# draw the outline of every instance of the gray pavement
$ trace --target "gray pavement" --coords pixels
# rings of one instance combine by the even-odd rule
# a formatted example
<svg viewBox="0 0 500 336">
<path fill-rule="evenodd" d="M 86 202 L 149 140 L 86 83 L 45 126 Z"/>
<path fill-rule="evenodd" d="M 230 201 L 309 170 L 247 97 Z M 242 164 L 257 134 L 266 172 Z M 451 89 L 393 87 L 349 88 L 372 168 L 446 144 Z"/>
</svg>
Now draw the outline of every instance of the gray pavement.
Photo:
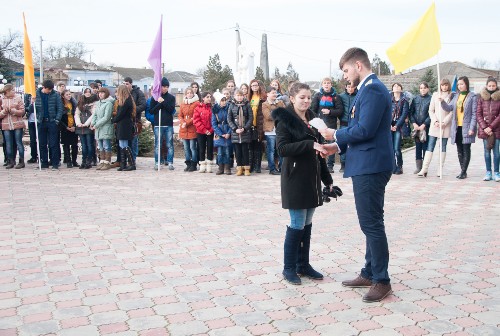
<svg viewBox="0 0 500 336">
<path fill-rule="evenodd" d="M 153 158 L 140 158 L 136 172 L 99 171 L 62 168 L 58 171 L 26 169 L 0 171 L 0 335 L 379 335 L 500 335 L 500 230 L 499 183 L 482 181 L 484 170 L 482 143 L 473 145 L 468 180 L 456 180 L 455 175 L 459 172 L 455 146 L 450 146 L 442 180 L 436 177 L 437 159 L 432 163 L 428 178 L 417 178 L 414 174 L 414 150 L 404 153 L 404 175 L 392 177 L 386 192 L 386 224 L 390 247 L 390 271 L 394 293 L 381 303 L 367 304 L 360 299 L 367 289 L 346 289 L 339 283 L 354 276 L 363 264 L 364 240 L 358 226 L 350 179 L 344 179 L 335 171 L 333 180 L 344 190 L 344 196 L 317 209 L 314 219 L 312 245 L 312 264 L 326 275 L 323 281 L 304 280 L 302 286 L 292 286 L 281 280 L 282 248 L 288 213 L 281 208 L 279 178 L 264 172 L 248 177 L 183 172 L 182 160 L 175 160 L 176 171 L 152 171 Z"/>
</svg>

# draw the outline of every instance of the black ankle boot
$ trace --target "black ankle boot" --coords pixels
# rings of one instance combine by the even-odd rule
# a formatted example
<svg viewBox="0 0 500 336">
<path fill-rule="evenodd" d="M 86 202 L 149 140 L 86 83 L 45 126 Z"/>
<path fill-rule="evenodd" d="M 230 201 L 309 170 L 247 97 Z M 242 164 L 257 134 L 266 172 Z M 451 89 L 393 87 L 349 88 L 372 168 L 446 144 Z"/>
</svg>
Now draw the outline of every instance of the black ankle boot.
<svg viewBox="0 0 500 336">
<path fill-rule="evenodd" d="M 299 247 L 305 230 L 298 230 L 287 227 L 286 235 L 284 245 L 284 268 L 282 273 L 285 280 L 294 285 L 301 285 L 301 280 L 296 271 L 298 256 Z"/>
</svg>

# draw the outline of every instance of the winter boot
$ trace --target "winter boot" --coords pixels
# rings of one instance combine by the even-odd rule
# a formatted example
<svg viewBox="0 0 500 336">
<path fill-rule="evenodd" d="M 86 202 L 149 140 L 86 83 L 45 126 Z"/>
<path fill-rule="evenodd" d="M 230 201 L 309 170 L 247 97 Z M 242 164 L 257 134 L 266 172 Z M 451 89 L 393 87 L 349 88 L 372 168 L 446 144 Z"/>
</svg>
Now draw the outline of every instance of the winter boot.
<svg viewBox="0 0 500 336">
<path fill-rule="evenodd" d="M 460 151 L 457 147 L 457 154 L 461 170 L 462 173 L 463 170 L 463 155 L 462 151 Z M 460 178 L 461 172 L 460 174 L 456 176 L 456 178 Z"/>
<path fill-rule="evenodd" d="M 206 165 L 206 161 L 200 161 L 199 165 L 200 164 L 199 174 L 200 173 L 205 173 L 207 168 Z"/>
<path fill-rule="evenodd" d="M 14 168 L 15 164 L 15 159 L 10 158 L 9 160 L 8 158 L 7 165 L 5 167 L 6 169 L 10 169 Z"/>
<path fill-rule="evenodd" d="M 297 275 L 303 275 L 316 280 L 323 280 L 323 275 L 315 270 L 313 268 L 309 263 L 310 243 L 311 236 L 312 224 L 304 226 L 304 232 L 301 241 L 298 247 L 298 260 L 296 270 Z"/>
<path fill-rule="evenodd" d="M 254 169 L 256 173 L 261 173 L 262 154 L 262 153 L 258 151 L 256 152 L 255 161 L 255 167 Z"/>
<path fill-rule="evenodd" d="M 433 156 L 433 152 L 430 151 L 426 151 L 424 157 L 424 159 L 422 163 L 422 166 L 421 170 L 417 173 L 417 176 L 422 177 L 426 177 L 427 175 L 429 166 Z"/>
<path fill-rule="evenodd" d="M 67 164 L 67 168 L 73 168 L 73 166 L 72 162 L 70 158 L 70 146 L 68 145 L 63 145 L 63 163 L 65 163 Z"/>
<path fill-rule="evenodd" d="M 251 167 L 249 166 L 244 166 L 244 175 L 246 176 L 250 176 L 251 174 Z"/>
<path fill-rule="evenodd" d="M 441 152 L 441 161 L 440 159 L 441 166 L 440 164 L 441 170 L 444 169 L 444 165 L 446 157 L 446 152 Z M 441 172 L 439 166 L 438 169 L 437 177 L 441 177 Z"/>
<path fill-rule="evenodd" d="M 127 162 L 127 158 L 124 147 L 123 149 L 122 147 L 120 150 L 120 165 L 117 171 L 121 171 L 125 170 Z"/>
<path fill-rule="evenodd" d="M 224 173 L 227 175 L 231 175 L 231 165 L 229 164 L 225 164 L 224 167 Z"/>
<path fill-rule="evenodd" d="M 96 170 L 101 170 L 104 165 L 105 157 L 105 153 L 102 149 L 100 152 L 99 150 L 99 157 L 100 159 L 99 164 L 96 168 Z"/>
<path fill-rule="evenodd" d="M 15 166 L 15 170 L 16 169 L 26 168 L 25 167 L 24 159 L 19 158 L 19 163 Z"/>
<path fill-rule="evenodd" d="M 136 170 L 136 166 L 135 163 L 130 146 L 125 148 L 125 153 L 127 157 L 127 160 L 129 163 L 130 164 L 123 169 L 125 171 L 129 171 Z"/>
<path fill-rule="evenodd" d="M 191 166 L 191 161 L 189 160 L 187 160 L 185 161 L 186 167 L 184 170 L 185 172 L 189 171 L 189 170 Z"/>
<path fill-rule="evenodd" d="M 79 167 L 79 164 L 77 162 L 78 150 L 78 146 L 76 145 L 72 146 L 70 146 L 71 150 L 71 156 L 72 166 L 75 167 Z"/>
<path fill-rule="evenodd" d="M 301 285 L 301 280 L 296 271 L 297 264 L 298 258 L 299 247 L 305 230 L 299 230 L 293 229 L 287 226 L 287 228 L 284 245 L 284 268 L 282 273 L 285 280 L 294 285 Z"/>
<path fill-rule="evenodd" d="M 224 174 L 224 164 L 219 164 L 218 167 L 218 171 L 217 169 L 216 175 L 220 175 Z"/>
<path fill-rule="evenodd" d="M 470 161 L 471 155 L 471 145 L 464 145 L 463 162 L 462 171 L 459 177 L 459 179 L 463 179 L 467 178 L 467 172 Z"/>
<path fill-rule="evenodd" d="M 416 160 L 416 171 L 415 169 L 414 174 L 418 174 L 422 169 L 423 160 Z"/>
<path fill-rule="evenodd" d="M 112 152 L 110 151 L 108 152 L 104 152 L 104 161 L 103 165 L 100 170 L 109 170 L 111 167 L 111 160 Z"/>
<path fill-rule="evenodd" d="M 197 170 L 197 162 L 193 161 L 190 161 L 190 166 L 188 172 L 192 172 Z"/>
<path fill-rule="evenodd" d="M 87 158 L 86 157 L 82 157 L 82 162 L 80 166 L 79 165 L 79 169 L 85 169 L 86 167 L 86 162 Z"/>
<path fill-rule="evenodd" d="M 242 176 L 243 174 L 243 166 L 237 166 L 236 171 L 236 176 Z"/>
<path fill-rule="evenodd" d="M 208 173 L 212 173 L 212 162 L 213 161 L 209 160 L 204 161 L 206 162 L 206 172 Z"/>
</svg>

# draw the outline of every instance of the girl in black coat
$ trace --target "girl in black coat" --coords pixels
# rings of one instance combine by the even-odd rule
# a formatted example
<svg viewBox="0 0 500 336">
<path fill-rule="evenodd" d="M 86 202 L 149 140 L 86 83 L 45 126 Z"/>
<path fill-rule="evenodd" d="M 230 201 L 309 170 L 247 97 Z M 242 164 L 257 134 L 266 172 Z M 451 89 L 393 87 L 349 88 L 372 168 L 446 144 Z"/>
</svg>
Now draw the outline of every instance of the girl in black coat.
<svg viewBox="0 0 500 336">
<path fill-rule="evenodd" d="M 309 86 L 298 82 L 290 90 L 291 105 L 286 108 L 278 108 L 272 112 L 276 127 L 276 143 L 279 155 L 284 158 L 281 177 L 282 208 L 289 209 L 291 222 L 287 228 L 284 246 L 284 266 L 283 275 L 286 280 L 295 285 L 302 284 L 298 274 L 304 275 L 314 279 L 323 279 L 323 275 L 313 269 L 309 262 L 309 256 L 312 221 L 315 208 L 323 204 L 321 182 L 328 186 L 333 184 L 332 177 L 328 171 L 325 159 L 318 154 L 321 148 L 322 139 L 317 131 L 310 126 L 309 122 L 314 116 L 313 112 L 309 110 L 311 103 L 311 94 Z"/>
<path fill-rule="evenodd" d="M 135 164 L 129 144 L 129 141 L 133 139 L 134 134 L 135 104 L 126 86 L 124 85 L 120 85 L 117 90 L 117 95 L 118 107 L 116 116 L 111 121 L 116 124 L 116 133 L 121 153 L 121 157 L 120 167 L 116 170 L 121 171 L 136 170 Z M 127 167 L 127 158 L 130 164 Z"/>
</svg>

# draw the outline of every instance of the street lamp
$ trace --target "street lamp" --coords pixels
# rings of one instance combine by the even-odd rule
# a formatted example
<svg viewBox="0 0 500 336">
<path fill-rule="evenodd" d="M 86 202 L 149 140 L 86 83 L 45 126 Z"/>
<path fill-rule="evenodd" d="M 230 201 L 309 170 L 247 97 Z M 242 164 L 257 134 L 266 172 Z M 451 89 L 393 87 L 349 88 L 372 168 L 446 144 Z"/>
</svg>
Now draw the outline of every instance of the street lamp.
<svg viewBox="0 0 500 336">
<path fill-rule="evenodd" d="M 74 81 L 74 85 L 77 86 L 83 86 L 83 80 L 81 80 L 81 77 L 77 77 Z"/>
</svg>

